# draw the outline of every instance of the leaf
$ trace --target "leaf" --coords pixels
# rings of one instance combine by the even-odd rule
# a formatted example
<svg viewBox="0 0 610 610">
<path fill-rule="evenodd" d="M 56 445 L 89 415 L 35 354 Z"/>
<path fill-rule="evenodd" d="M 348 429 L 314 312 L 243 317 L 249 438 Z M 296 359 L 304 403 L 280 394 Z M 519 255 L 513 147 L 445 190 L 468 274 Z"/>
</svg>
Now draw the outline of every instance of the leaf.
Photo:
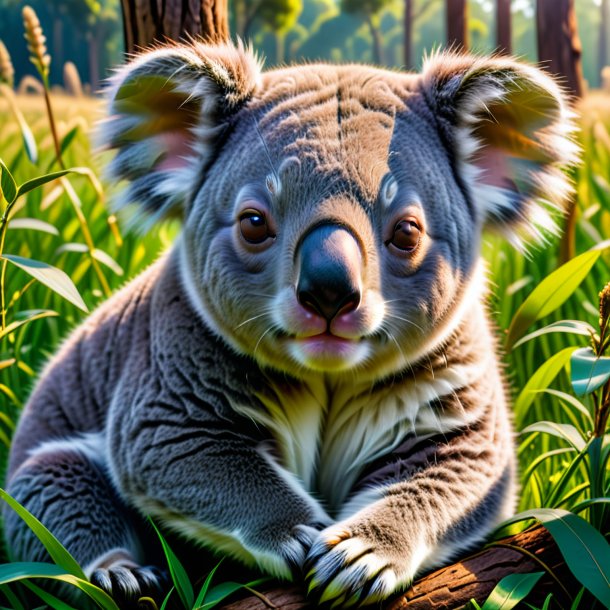
<svg viewBox="0 0 610 610">
<path fill-rule="evenodd" d="M 14 499 L 4 490 L 0 488 L 0 498 L 8 504 L 26 524 L 41 542 L 58 568 L 79 578 L 85 578 L 85 575 L 77 562 L 65 548 L 42 523 L 25 508 Z"/>
<path fill-rule="evenodd" d="M 58 598 L 47 592 L 28 580 L 26 578 L 22 584 L 31 590 L 49 606 L 55 610 L 76 610 L 74 607 L 67 604 Z"/>
<path fill-rule="evenodd" d="M 60 566 L 48 563 L 36 562 L 15 562 L 7 564 L 0 564 L 0 584 L 5 584 L 25 579 L 36 578 L 47 578 L 62 581 L 77 587 L 92 599 L 104 610 L 120 610 L 117 605 L 108 594 L 89 582 L 84 577 L 78 577 L 71 573 L 68 573 Z"/>
<path fill-rule="evenodd" d="M 19 197 L 32 190 L 47 183 L 62 177 L 70 173 L 75 173 L 83 175 L 87 175 L 90 170 L 86 168 L 72 168 L 63 170 L 46 174 L 25 182 L 17 190 L 16 197 Z"/>
<path fill-rule="evenodd" d="M 206 578 L 204 582 L 194 603 L 194 607 L 197 608 L 203 603 L 211 582 L 216 572 L 222 563 L 222 559 L 209 573 Z"/>
<path fill-rule="evenodd" d="M 11 366 L 16 362 L 15 358 L 11 358 L 4 360 L 0 361 L 0 370 L 7 368 Z M 0 418 L 2 414 L 0 412 Z"/>
<path fill-rule="evenodd" d="M 514 344 L 512 349 L 514 349 L 528 341 L 537 337 L 548 333 L 559 332 L 569 333 L 578 335 L 591 336 L 595 334 L 595 330 L 592 325 L 582 321 L 574 320 L 564 320 L 555 322 L 524 336 Z"/>
<path fill-rule="evenodd" d="M 61 270 L 46 263 L 30 259 L 15 255 L 3 254 L 0 258 L 4 258 L 30 275 L 48 287 L 83 311 L 89 312 L 77 289 L 68 275 Z"/>
<path fill-rule="evenodd" d="M 122 268 L 109 254 L 98 248 L 93 249 L 93 256 L 96 260 L 112 270 L 116 275 L 121 276 L 125 273 Z"/>
<path fill-rule="evenodd" d="M 193 607 L 194 598 L 194 594 L 192 586 L 187 574 L 183 566 L 153 521 L 149 519 L 161 542 L 168 564 L 173 583 L 185 607 L 189 609 Z"/>
<path fill-rule="evenodd" d="M 226 598 L 242 588 L 255 587 L 262 583 L 269 581 L 269 578 L 262 578 L 246 584 L 241 584 L 234 582 L 227 582 L 221 583 L 211 589 L 206 597 L 205 602 L 201 607 L 200 605 L 201 610 L 207 610 L 216 606 Z"/>
<path fill-rule="evenodd" d="M 18 329 L 18 328 L 35 320 L 50 317 L 58 316 L 57 312 L 50 310 L 28 310 L 21 313 L 27 316 L 25 319 L 15 321 L 6 326 L 3 330 L 0 330 L 0 339 Z"/>
<path fill-rule="evenodd" d="M 18 112 L 17 116 L 24 146 L 28 158 L 32 164 L 36 164 L 38 160 L 38 152 L 36 142 L 29 126 L 22 115 Z"/>
<path fill-rule="evenodd" d="M 575 577 L 606 607 L 610 607 L 610 546 L 602 534 L 586 521 L 577 515 L 561 509 L 540 508 L 522 512 L 508 520 L 504 525 L 527 519 L 535 519 L 542 523 L 554 539 L 566 563 Z"/>
<path fill-rule="evenodd" d="M 9 204 L 13 203 L 17 195 L 17 188 L 16 183 L 11 173 L 5 164 L 0 158 L 0 188 L 6 200 Z"/>
<path fill-rule="evenodd" d="M 552 389 L 547 389 L 539 391 L 556 397 L 560 400 L 574 407 L 578 411 L 593 425 L 593 419 L 589 411 L 585 405 L 573 396 L 564 392 Z"/>
<path fill-rule="evenodd" d="M 547 433 L 565 440 L 575 449 L 579 452 L 583 451 L 586 443 L 577 429 L 572 424 L 560 423 L 549 421 L 539 421 L 528 426 L 521 431 L 521 435 L 533 432 L 540 432 Z"/>
<path fill-rule="evenodd" d="M 69 146 L 74 139 L 77 134 L 79 129 L 79 125 L 77 124 L 69 130 L 62 138 L 60 144 L 60 155 L 62 155 Z"/>
<path fill-rule="evenodd" d="M 517 574 L 510 574 L 501 579 L 482 606 L 481 610 L 511 610 L 529 594 L 539 580 L 543 576 L 544 572 L 533 572 L 535 573 Z"/>
<path fill-rule="evenodd" d="M 515 343 L 533 323 L 551 313 L 563 304 L 574 292 L 587 275 L 601 254 L 602 249 L 599 244 L 596 248 L 583 253 L 564 264 L 541 281 L 521 305 L 515 314 L 509 328 L 506 343 L 507 350 L 513 349 Z M 608 247 L 608 243 L 604 241 L 605 247 Z"/>
<path fill-rule="evenodd" d="M 23 229 L 34 230 L 48 233 L 54 235 L 59 235 L 59 231 L 51 224 L 35 218 L 17 218 L 11 220 L 8 226 L 9 229 Z"/>
<path fill-rule="evenodd" d="M 516 399 L 514 405 L 514 411 L 519 423 L 525 415 L 527 410 L 536 397 L 536 393 L 546 389 L 568 362 L 572 353 L 578 348 L 575 347 L 568 347 L 555 354 L 543 363 L 530 378 Z"/>
<path fill-rule="evenodd" d="M 610 357 L 597 357 L 591 347 L 577 349 L 572 355 L 570 360 L 571 364 L 571 382 L 575 393 L 579 396 L 589 394 L 603 385 L 610 377 Z"/>
</svg>

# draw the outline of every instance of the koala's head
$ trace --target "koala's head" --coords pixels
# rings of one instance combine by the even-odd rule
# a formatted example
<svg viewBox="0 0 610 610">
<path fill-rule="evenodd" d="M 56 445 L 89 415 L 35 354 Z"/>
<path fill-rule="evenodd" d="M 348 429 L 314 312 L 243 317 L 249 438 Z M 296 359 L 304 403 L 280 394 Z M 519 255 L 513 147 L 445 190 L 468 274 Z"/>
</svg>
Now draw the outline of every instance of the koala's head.
<svg viewBox="0 0 610 610">
<path fill-rule="evenodd" d="M 181 270 L 190 297 L 206 320 L 232 347 L 268 366 L 297 375 L 320 371 L 378 377 L 404 368 L 456 328 L 471 298 L 480 299 L 478 260 L 482 230 L 492 227 L 502 230 L 517 246 L 554 228 L 549 208 L 559 207 L 570 188 L 559 167 L 575 157 L 575 147 L 569 138 L 571 126 L 558 86 L 538 69 L 506 59 L 440 54 L 428 61 L 421 74 L 406 74 L 362 66 L 303 65 L 261 73 L 254 56 L 241 46 L 196 44 L 164 47 L 142 55 L 117 74 L 111 90 L 111 115 L 101 129 L 106 142 L 118 151 L 110 170 L 131 182 L 125 196 L 155 216 L 179 209 L 184 217 Z"/>
</svg>

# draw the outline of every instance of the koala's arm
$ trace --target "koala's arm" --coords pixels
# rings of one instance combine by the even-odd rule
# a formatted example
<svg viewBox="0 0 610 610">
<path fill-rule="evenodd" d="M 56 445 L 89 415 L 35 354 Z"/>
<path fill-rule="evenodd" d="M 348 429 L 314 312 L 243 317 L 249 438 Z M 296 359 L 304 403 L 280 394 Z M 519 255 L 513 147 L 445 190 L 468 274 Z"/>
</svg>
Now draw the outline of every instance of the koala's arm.
<svg viewBox="0 0 610 610">
<path fill-rule="evenodd" d="M 114 419 L 112 440 L 113 474 L 122 494 L 141 511 L 159 519 L 171 528 L 198 542 L 212 545 L 216 551 L 223 551 L 249 565 L 255 564 L 274 575 L 286 578 L 299 571 L 315 536 L 332 521 L 314 498 L 305 492 L 295 479 L 277 464 L 258 439 L 248 436 L 235 422 L 214 415 L 213 409 L 198 404 L 197 410 L 206 416 L 194 419 L 176 403 L 171 404 L 162 395 L 157 400 L 141 405 L 130 413 Z"/>
<path fill-rule="evenodd" d="M 323 531 L 311 550 L 305 564 L 311 593 L 323 601 L 332 600 L 362 604 L 374 603 L 407 587 L 421 571 L 446 562 L 458 553 L 474 546 L 496 525 L 511 514 L 514 495 L 512 491 L 514 470 L 510 431 L 505 417 L 498 414 L 494 405 L 488 405 L 483 417 L 474 424 L 446 435 L 440 435 L 424 440 L 415 439 L 412 446 L 389 462 L 370 478 L 376 482 L 359 492 L 345 508 L 340 521 Z"/>
</svg>

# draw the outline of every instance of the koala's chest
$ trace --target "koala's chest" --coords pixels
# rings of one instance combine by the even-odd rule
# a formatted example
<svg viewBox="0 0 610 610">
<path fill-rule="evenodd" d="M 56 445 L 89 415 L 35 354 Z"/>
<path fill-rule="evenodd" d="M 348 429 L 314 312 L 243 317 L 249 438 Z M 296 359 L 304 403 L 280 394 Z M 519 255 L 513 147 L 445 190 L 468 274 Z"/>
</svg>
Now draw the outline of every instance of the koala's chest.
<svg viewBox="0 0 610 610">
<path fill-rule="evenodd" d="M 370 385 L 347 384 L 330 387 L 326 384 L 306 384 L 288 389 L 280 387 L 259 396 L 264 408 L 260 409 L 235 405 L 237 410 L 267 428 L 274 439 L 282 466 L 297 477 L 306 491 L 321 496 L 330 509 L 339 510 L 348 498 L 351 490 L 366 466 L 396 448 L 407 434 L 444 433 L 464 423 L 466 415 L 462 413 L 441 413 L 433 406 L 436 400 L 453 393 L 466 382 L 467 371 L 448 369 L 427 379 L 409 380 L 373 390 Z"/>
</svg>

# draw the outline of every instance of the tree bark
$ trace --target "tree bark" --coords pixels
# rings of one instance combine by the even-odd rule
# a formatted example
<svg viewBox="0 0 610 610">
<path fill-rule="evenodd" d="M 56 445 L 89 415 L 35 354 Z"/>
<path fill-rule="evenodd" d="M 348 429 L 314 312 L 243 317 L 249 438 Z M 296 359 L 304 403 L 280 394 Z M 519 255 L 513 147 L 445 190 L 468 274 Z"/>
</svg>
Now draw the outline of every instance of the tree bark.
<svg viewBox="0 0 610 610">
<path fill-rule="evenodd" d="M 546 572 L 527 599 L 531 603 L 542 604 L 547 595 L 552 592 L 559 603 L 568 607 L 573 596 L 579 591 L 580 587 L 565 564 L 562 557 L 547 530 L 542 527 L 537 527 L 520 534 L 498 541 L 482 551 L 450 566 L 440 569 L 417 580 L 406 593 L 384 605 L 385 610 L 456 610 L 464 607 L 472 598 L 481 604 L 504 576 L 515 573 Z M 273 608 L 284 610 L 313 610 L 314 606 L 307 603 L 299 587 L 293 585 L 277 586 L 262 591 L 260 597 L 252 595 L 222 606 L 222 610 L 266 610 Z"/>
<path fill-rule="evenodd" d="M 601 79 L 602 70 L 608 65 L 608 27 L 610 19 L 609 9 L 610 11 L 610 3 L 606 0 L 602 0 L 600 8 L 600 22 L 599 37 L 598 60 L 598 76 L 600 79 L 600 84 L 602 84 Z"/>
<path fill-rule="evenodd" d="M 125 50 L 126 54 L 132 54 L 157 42 L 185 39 L 191 37 L 202 37 L 207 40 L 215 42 L 227 40 L 229 36 L 227 0 L 121 0 L 123 15 Z"/>
<path fill-rule="evenodd" d="M 459 51 L 466 50 L 468 46 L 467 17 L 467 4 L 466 0 L 446 0 L 446 22 L 447 44 L 448 47 Z"/>
<path fill-rule="evenodd" d="M 538 61 L 551 73 L 560 76 L 563 83 L 573 97 L 578 98 L 582 96 L 584 88 L 581 61 L 581 44 L 578 34 L 574 4 L 574 0 L 537 0 L 537 9 L 536 13 L 537 31 Z"/>
<path fill-rule="evenodd" d="M 373 63 L 378 65 L 382 65 L 383 61 L 383 56 L 381 35 L 378 26 L 374 23 L 374 19 L 371 14 L 366 13 L 365 17 L 372 39 Z"/>
<path fill-rule="evenodd" d="M 413 0 L 404 0 L 404 16 L 403 20 L 404 34 L 404 45 L 403 60 L 405 68 L 409 70 L 413 68 L 412 61 L 412 44 L 413 22 Z"/>
<path fill-rule="evenodd" d="M 507 54 L 511 54 L 511 14 L 510 10 L 511 0 L 496 0 L 496 45 L 498 53 Z"/>
</svg>

